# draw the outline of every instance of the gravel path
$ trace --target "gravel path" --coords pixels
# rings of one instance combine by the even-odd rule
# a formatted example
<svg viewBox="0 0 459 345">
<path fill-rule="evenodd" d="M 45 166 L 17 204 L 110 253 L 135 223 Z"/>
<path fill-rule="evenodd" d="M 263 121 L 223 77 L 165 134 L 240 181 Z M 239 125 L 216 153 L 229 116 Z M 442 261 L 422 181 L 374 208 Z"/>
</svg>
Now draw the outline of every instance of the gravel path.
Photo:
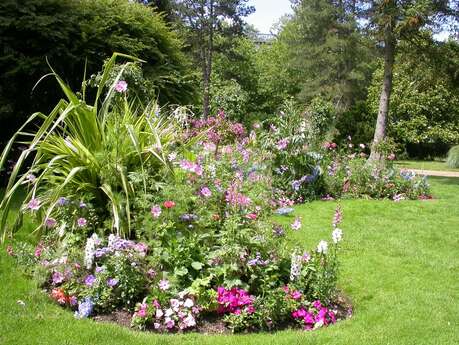
<svg viewBox="0 0 459 345">
<path fill-rule="evenodd" d="M 445 171 L 425 170 L 416 169 L 406 168 L 402 168 L 400 169 L 412 171 L 419 175 L 435 176 L 444 177 L 459 177 L 459 172 Z"/>
</svg>

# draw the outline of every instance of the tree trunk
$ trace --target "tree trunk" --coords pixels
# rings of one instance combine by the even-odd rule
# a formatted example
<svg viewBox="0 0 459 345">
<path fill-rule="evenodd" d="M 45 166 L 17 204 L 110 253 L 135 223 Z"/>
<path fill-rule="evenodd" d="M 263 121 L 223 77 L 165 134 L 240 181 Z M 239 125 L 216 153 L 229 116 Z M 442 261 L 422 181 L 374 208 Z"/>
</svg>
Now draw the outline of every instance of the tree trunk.
<svg viewBox="0 0 459 345">
<path fill-rule="evenodd" d="M 203 116 L 206 118 L 210 115 L 210 93 L 212 68 L 213 56 L 213 50 L 214 22 L 215 18 L 214 7 L 214 1 L 212 0 L 210 1 L 209 16 L 209 38 L 207 50 L 207 54 L 205 54 L 205 59 L 203 81 L 204 86 L 203 95 Z"/>
<path fill-rule="evenodd" d="M 391 91 L 392 91 L 393 68 L 395 56 L 396 40 L 393 31 L 393 24 L 388 24 L 384 33 L 384 73 L 382 89 L 380 95 L 378 114 L 371 151 L 369 159 L 369 163 L 377 163 L 384 164 L 385 157 L 380 148 L 380 144 L 384 141 L 386 134 L 386 129 L 388 118 Z"/>
</svg>

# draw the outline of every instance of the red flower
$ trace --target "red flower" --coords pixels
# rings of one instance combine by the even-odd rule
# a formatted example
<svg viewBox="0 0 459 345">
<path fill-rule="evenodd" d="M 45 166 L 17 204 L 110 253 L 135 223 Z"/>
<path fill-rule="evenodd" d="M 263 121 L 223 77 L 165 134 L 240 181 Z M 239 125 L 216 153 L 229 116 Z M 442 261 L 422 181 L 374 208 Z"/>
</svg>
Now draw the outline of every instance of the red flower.
<svg viewBox="0 0 459 345">
<path fill-rule="evenodd" d="M 176 205 L 174 201 L 173 201 L 167 200 L 169 201 L 165 201 L 163 205 L 164 205 L 164 207 L 169 209 L 174 207 Z"/>
</svg>

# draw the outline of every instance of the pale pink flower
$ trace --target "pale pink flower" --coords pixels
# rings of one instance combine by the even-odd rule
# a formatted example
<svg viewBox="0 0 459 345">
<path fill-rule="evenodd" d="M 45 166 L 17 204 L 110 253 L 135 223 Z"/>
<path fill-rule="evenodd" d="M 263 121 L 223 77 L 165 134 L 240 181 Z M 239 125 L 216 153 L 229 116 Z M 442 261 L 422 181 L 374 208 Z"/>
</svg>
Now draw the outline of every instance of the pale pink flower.
<svg viewBox="0 0 459 345">
<path fill-rule="evenodd" d="M 154 205 L 151 209 L 151 213 L 154 219 L 155 218 L 159 218 L 159 215 L 160 217 L 162 211 L 160 206 L 158 205 Z"/>
<path fill-rule="evenodd" d="M 291 228 L 296 231 L 300 229 L 302 225 L 301 222 L 301 220 L 298 216 L 291 225 Z"/>
<path fill-rule="evenodd" d="M 27 206 L 30 210 L 35 211 L 39 210 L 41 205 L 39 200 L 35 198 L 32 198 L 29 202 Z"/>
<path fill-rule="evenodd" d="M 127 91 L 127 86 L 128 86 L 127 82 L 123 80 L 119 80 L 116 85 L 115 88 L 115 90 L 119 93 L 123 93 Z"/>
</svg>

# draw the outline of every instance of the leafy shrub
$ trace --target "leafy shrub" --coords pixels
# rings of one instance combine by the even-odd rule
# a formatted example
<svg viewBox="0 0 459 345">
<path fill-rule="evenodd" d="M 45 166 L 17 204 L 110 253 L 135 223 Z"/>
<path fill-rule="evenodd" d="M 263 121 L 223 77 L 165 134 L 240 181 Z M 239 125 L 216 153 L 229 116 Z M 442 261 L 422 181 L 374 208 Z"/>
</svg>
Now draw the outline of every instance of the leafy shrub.
<svg viewBox="0 0 459 345">
<path fill-rule="evenodd" d="M 319 197 L 323 192 L 322 170 L 320 164 L 322 156 L 314 149 L 318 149 L 318 145 L 329 130 L 334 119 L 334 114 L 330 104 L 315 99 L 306 112 L 302 112 L 293 102 L 287 102 L 284 109 L 278 117 L 267 120 L 266 124 L 270 126 L 268 132 L 261 135 L 261 144 L 263 148 L 272 153 L 273 185 L 276 199 L 286 198 L 301 202 Z"/>
<path fill-rule="evenodd" d="M 451 168 L 459 168 L 459 145 L 458 145 L 451 148 L 448 153 L 447 161 L 447 165 Z"/>
<path fill-rule="evenodd" d="M 389 142 L 384 142 L 381 149 L 387 156 L 385 167 L 376 167 L 368 165 L 366 152 L 367 148 L 366 144 L 360 143 L 357 147 L 353 144 L 349 137 L 346 145 L 341 148 L 333 143 L 327 143 L 324 147 L 326 151 L 324 155 L 324 177 L 326 193 L 325 198 L 336 197 L 354 197 L 387 198 L 399 201 L 406 198 L 411 199 L 426 198 L 430 198 L 430 192 L 429 185 L 425 177 L 417 176 L 415 173 L 397 169 L 393 166 L 393 162 L 395 155 L 391 152 L 394 146 Z"/>
<path fill-rule="evenodd" d="M 6 162 L 9 151 L 18 137 L 24 136 L 24 140 L 29 146 L 22 153 L 11 174 L 5 195 L 0 205 L 3 212 L 1 225 L 4 237 L 6 233 L 5 223 L 12 197 L 21 184 L 28 184 L 27 205 L 19 214 L 19 219 L 24 211 L 28 210 L 37 215 L 42 227 L 46 229 L 46 221 L 51 218 L 62 197 L 74 200 L 94 203 L 96 213 L 112 214 L 112 224 L 106 224 L 120 233 L 130 232 L 130 216 L 129 203 L 135 193 L 128 181 L 128 175 L 135 171 L 151 172 L 149 176 L 154 178 L 149 183 L 159 182 L 170 169 L 166 158 L 168 147 L 174 142 L 175 128 L 174 121 L 165 122 L 161 119 L 150 115 L 156 108 L 156 104 L 142 108 L 128 102 L 125 93 L 129 93 L 128 86 L 125 81 L 119 80 L 121 71 L 111 85 L 107 85 L 107 80 L 119 54 L 115 54 L 107 64 L 97 90 L 97 96 L 92 106 L 86 103 L 84 89 L 80 97 L 71 91 L 58 75 L 54 74 L 67 99 L 60 101 L 49 115 L 38 113 L 33 114 L 22 128 L 32 121 L 41 121 L 41 125 L 35 133 L 25 134 L 22 129 L 11 139 L 1 156 L 0 167 Z M 27 158 L 37 151 L 30 168 L 22 176 L 18 175 Z M 69 229 L 74 229 L 76 224 L 66 222 L 61 225 Z M 104 92 L 107 92 L 104 101 L 100 100 Z M 144 175 L 142 181 L 146 184 Z"/>
</svg>

